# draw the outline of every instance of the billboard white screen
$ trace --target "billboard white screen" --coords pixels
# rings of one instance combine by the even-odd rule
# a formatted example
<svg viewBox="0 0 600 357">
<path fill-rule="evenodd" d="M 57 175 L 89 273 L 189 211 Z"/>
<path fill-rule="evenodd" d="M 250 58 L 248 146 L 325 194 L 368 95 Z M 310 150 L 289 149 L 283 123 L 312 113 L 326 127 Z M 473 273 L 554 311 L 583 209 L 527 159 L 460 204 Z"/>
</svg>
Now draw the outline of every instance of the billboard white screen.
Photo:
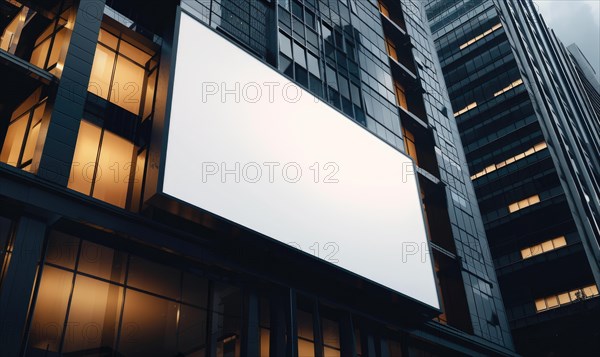
<svg viewBox="0 0 600 357">
<path fill-rule="evenodd" d="M 212 213 L 312 255 L 436 308 L 439 305 L 414 167 L 411 160 L 309 93 L 188 15 L 181 12 L 163 181 L 163 193 Z"/>
</svg>

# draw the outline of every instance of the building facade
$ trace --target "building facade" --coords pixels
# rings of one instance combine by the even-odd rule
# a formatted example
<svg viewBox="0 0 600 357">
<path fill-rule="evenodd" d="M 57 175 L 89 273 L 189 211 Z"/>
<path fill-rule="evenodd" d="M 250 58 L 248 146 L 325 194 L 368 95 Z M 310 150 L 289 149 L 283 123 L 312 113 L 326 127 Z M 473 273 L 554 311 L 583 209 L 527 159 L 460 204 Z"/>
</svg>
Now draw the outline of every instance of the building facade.
<svg viewBox="0 0 600 357">
<path fill-rule="evenodd" d="M 428 1 L 427 13 L 461 137 L 495 265 L 517 351 L 525 355 L 595 355 L 599 352 L 598 337 L 600 332 L 595 321 L 598 316 L 598 245 L 600 234 L 598 227 L 598 121 L 569 52 L 547 27 L 531 1 L 475 1 L 455 1 L 450 7 L 447 1 Z"/>
<path fill-rule="evenodd" d="M 484 229 L 421 1 L 216 0 L 147 2 L 136 0 L 2 1 L 0 73 L 5 88 L 0 99 L 0 262 L 0 348 L 5 356 L 360 356 L 514 355 L 512 339 Z M 311 247 L 288 246 L 215 212 L 203 210 L 168 193 L 166 173 L 173 162 L 188 164 L 190 169 L 177 175 L 182 180 L 193 174 L 201 142 L 168 140 L 175 129 L 174 111 L 180 79 L 174 80 L 177 68 L 198 59 L 198 73 L 227 73 L 228 64 L 258 62 L 315 98 L 339 122 L 348 123 L 360 139 L 377 137 L 377 146 L 412 158 L 418 190 L 420 217 L 429 242 L 413 250 L 435 274 L 435 301 L 429 304 L 345 270 L 320 255 L 318 241 Z M 208 37 L 196 38 L 192 55 L 182 56 L 184 25 L 204 29 L 237 58 L 227 58 L 214 47 L 203 46 Z M 166 158 L 174 144 L 188 145 L 186 157 Z M 231 132 L 240 141 L 252 134 L 267 138 L 270 130 Z M 186 115 L 206 116 L 206 106 L 199 98 L 197 109 L 188 110 Z M 365 254 L 373 249 L 369 232 L 363 234 Z M 336 245 L 322 245 L 325 256 L 335 257 Z M 223 62 L 210 69 L 199 65 L 209 58 Z M 394 266 L 397 260 L 370 262 L 377 267 Z M 374 219 L 386 212 L 364 211 L 365 218 Z M 333 146 L 343 139 L 328 131 Z M 398 251 L 398 262 L 408 252 Z M 398 205 L 409 205 L 403 196 Z M 401 230 L 394 235 L 405 239 Z"/>
<path fill-rule="evenodd" d="M 572 59 L 576 69 L 578 77 L 581 82 L 581 86 L 583 86 L 583 91 L 588 97 L 591 103 L 597 118 L 600 117 L 600 75 L 596 72 L 580 49 L 576 44 L 572 44 L 567 47 L 569 54 Z"/>
</svg>

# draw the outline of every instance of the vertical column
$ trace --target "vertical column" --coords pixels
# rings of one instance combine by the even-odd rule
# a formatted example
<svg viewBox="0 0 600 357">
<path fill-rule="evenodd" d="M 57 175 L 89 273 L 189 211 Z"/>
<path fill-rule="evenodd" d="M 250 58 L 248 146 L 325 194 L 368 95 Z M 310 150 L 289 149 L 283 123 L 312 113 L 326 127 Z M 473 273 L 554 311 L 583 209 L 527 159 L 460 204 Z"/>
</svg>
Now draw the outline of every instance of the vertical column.
<svg viewBox="0 0 600 357">
<path fill-rule="evenodd" d="M 28 309 L 36 276 L 37 264 L 41 257 L 46 228 L 46 223 L 27 217 L 22 217 L 19 221 L 16 232 L 13 251 L 11 259 L 0 294 L 0 344 L 3 356 L 11 357 L 18 355 L 23 341 L 23 334 L 26 322 Z"/>
<path fill-rule="evenodd" d="M 80 122 L 83 115 L 89 79 L 92 67 L 98 35 L 104 10 L 105 0 L 80 0 L 61 79 L 57 89 L 53 110 L 50 120 L 44 122 L 40 134 L 43 139 L 44 145 L 39 158 L 34 158 L 39 164 L 38 175 L 61 186 L 66 186 L 68 182 L 70 169 L 74 153 Z"/>
</svg>

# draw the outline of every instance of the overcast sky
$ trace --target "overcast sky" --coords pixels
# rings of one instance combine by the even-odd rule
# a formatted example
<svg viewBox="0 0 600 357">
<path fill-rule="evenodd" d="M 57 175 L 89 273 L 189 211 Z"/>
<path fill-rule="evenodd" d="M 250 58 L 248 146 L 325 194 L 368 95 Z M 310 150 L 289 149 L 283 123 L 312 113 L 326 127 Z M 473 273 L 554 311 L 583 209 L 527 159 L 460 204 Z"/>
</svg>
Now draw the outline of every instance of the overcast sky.
<svg viewBox="0 0 600 357">
<path fill-rule="evenodd" d="M 600 73 L 600 0 L 583 1 L 579 0 L 534 0 L 538 7 L 547 24 L 550 28 L 554 29 L 557 35 L 566 46 L 572 43 L 576 43 L 585 55 L 596 71 L 597 74 Z"/>
</svg>

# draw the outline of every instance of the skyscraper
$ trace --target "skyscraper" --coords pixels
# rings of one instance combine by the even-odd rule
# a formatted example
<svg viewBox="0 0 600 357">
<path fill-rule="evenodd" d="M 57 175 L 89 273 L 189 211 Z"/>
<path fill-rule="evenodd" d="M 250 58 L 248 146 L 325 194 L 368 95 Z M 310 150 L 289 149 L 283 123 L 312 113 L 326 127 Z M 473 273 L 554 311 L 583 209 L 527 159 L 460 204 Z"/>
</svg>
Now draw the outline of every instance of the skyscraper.
<svg viewBox="0 0 600 357">
<path fill-rule="evenodd" d="M 421 1 L 214 0 L 149 2 L 138 0 L 21 1 L 2 0 L 0 74 L 5 87 L 0 98 L 0 346 L 2 356 L 108 355 L 113 356 L 361 356 L 514 355 L 511 336 L 482 223 Z"/>
<path fill-rule="evenodd" d="M 598 315 L 599 230 L 597 221 L 599 209 L 598 192 L 598 123 L 589 100 L 583 91 L 568 52 L 544 22 L 531 1 L 500 1 L 476 0 L 455 2 L 449 7 L 447 1 L 428 1 L 427 13 L 461 137 L 495 265 L 517 351 L 526 355 L 597 355 L 599 330 L 596 322 Z"/>
<path fill-rule="evenodd" d="M 582 85 L 584 94 L 588 96 L 597 118 L 600 118 L 600 75 L 596 72 L 580 49 L 576 44 L 570 44 L 567 48 L 575 66 L 577 74 Z"/>
</svg>

